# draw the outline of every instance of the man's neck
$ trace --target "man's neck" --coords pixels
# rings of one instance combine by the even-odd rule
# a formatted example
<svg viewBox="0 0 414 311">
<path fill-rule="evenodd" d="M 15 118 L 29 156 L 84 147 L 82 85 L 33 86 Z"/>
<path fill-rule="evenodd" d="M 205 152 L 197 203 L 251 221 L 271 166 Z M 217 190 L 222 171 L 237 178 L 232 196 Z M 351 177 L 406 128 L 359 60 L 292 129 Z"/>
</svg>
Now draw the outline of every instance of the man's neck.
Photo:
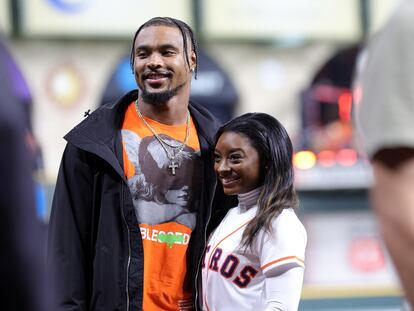
<svg viewBox="0 0 414 311">
<path fill-rule="evenodd" d="M 140 111 L 142 115 L 149 118 L 161 123 L 169 125 L 176 125 L 183 124 L 186 122 L 188 106 L 189 102 L 189 96 L 185 96 L 187 97 L 177 95 L 172 98 L 166 103 L 154 105 L 155 104 L 149 104 L 144 102 L 141 96 L 138 97 L 138 103 Z"/>
</svg>

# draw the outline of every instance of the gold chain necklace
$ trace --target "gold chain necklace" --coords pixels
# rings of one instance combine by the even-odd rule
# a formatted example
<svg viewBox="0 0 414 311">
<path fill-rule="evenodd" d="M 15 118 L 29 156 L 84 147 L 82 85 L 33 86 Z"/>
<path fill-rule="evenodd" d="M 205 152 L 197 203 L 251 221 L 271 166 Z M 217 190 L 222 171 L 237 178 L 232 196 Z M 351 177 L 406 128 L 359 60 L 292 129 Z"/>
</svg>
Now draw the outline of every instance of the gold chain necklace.
<svg viewBox="0 0 414 311">
<path fill-rule="evenodd" d="M 150 126 L 141 113 L 139 109 L 138 98 L 135 102 L 135 108 L 140 118 L 146 126 L 151 132 L 160 144 L 164 150 L 170 162 L 168 168 L 171 169 L 172 175 L 176 175 L 176 169 L 179 168 L 178 162 L 176 161 L 177 157 L 181 154 L 185 147 L 188 141 L 190 134 L 190 128 L 189 124 L 190 118 L 190 114 L 187 109 L 186 128 L 186 134 L 183 142 L 178 146 L 172 145 L 160 137 L 152 127 Z M 170 154 L 167 146 L 172 149 Z M 174 154 L 173 152 L 176 148 L 176 153 Z"/>
</svg>

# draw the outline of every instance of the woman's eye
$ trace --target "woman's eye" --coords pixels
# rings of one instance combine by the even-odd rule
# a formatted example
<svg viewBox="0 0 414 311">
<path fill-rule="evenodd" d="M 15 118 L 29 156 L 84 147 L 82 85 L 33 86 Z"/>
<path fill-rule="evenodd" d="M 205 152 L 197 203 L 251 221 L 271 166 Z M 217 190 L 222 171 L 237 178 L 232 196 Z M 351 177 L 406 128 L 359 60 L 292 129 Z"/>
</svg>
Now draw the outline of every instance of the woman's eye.
<svg viewBox="0 0 414 311">
<path fill-rule="evenodd" d="M 220 161 L 221 157 L 219 155 L 215 155 L 214 158 L 214 160 L 216 163 Z"/>
<path fill-rule="evenodd" d="M 233 155 L 232 155 L 228 158 L 233 162 L 238 162 L 236 163 L 240 162 L 241 158 L 241 156 L 237 154 Z"/>
</svg>

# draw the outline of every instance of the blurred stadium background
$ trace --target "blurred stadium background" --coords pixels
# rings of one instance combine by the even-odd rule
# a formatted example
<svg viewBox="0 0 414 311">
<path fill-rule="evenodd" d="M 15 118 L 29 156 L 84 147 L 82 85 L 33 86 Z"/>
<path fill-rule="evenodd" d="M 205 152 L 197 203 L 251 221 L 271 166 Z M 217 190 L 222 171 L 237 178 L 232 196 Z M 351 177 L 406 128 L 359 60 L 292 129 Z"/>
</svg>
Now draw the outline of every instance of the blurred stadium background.
<svg viewBox="0 0 414 311">
<path fill-rule="evenodd" d="M 84 117 L 85 112 L 115 99 L 136 86 L 127 60 L 132 36 L 139 25 L 153 16 L 172 16 L 188 22 L 197 32 L 201 50 L 199 76 L 192 86 L 192 99 L 206 106 L 223 121 L 245 112 L 260 111 L 275 115 L 287 128 L 295 144 L 296 185 L 301 199 L 300 215 L 308 230 L 307 266 L 300 310 L 403 310 L 403 298 L 392 264 L 380 238 L 368 200 L 368 188 L 372 179 L 370 167 L 354 131 L 353 108 L 360 91 L 352 92 L 352 80 L 364 42 L 380 28 L 393 12 L 400 0 L 173 0 L 0 0 L 0 30 L 7 41 L 10 59 L 10 76 L 21 95 L 23 104 L 27 106 L 29 127 L 32 132 L 31 143 L 37 155 L 35 177 L 38 184 L 38 209 L 40 217 L 47 223 L 51 198 L 61 156 L 65 143 L 61 137 Z"/>
</svg>

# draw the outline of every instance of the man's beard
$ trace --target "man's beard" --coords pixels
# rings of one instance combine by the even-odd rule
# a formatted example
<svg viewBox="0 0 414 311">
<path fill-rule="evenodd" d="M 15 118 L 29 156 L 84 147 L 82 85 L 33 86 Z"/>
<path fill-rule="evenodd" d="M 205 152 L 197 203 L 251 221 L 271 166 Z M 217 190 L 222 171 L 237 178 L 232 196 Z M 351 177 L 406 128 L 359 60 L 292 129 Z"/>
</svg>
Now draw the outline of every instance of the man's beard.
<svg viewBox="0 0 414 311">
<path fill-rule="evenodd" d="M 141 91 L 142 93 L 142 98 L 145 103 L 153 105 L 160 105 L 165 104 L 172 98 L 177 95 L 179 89 L 183 87 L 185 85 L 183 84 L 182 84 L 173 89 L 159 92 L 149 92 L 143 88 Z"/>
</svg>

